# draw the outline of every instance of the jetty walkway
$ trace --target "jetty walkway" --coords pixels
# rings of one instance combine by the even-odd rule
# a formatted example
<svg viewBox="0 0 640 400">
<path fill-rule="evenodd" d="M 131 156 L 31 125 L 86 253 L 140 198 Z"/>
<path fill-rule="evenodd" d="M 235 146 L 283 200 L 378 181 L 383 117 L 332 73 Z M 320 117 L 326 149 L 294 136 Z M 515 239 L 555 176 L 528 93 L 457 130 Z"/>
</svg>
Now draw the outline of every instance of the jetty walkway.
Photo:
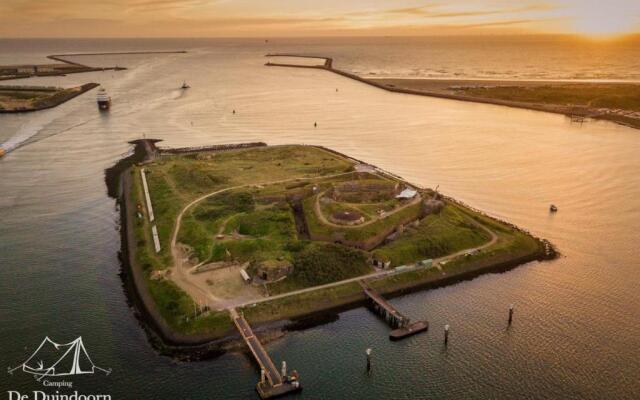
<svg viewBox="0 0 640 400">
<path fill-rule="evenodd" d="M 394 329 L 390 334 L 390 340 L 399 340 L 416 334 L 428 330 L 428 322 L 422 321 L 411 322 L 410 318 L 404 315 L 379 294 L 379 293 L 370 287 L 363 279 L 359 281 L 370 303 L 370 309 L 375 313 L 383 317 L 388 324 Z"/>
<path fill-rule="evenodd" d="M 280 396 L 289 393 L 301 390 L 302 388 L 296 377 L 295 378 L 286 376 L 286 365 L 283 361 L 282 375 L 278 370 L 270 357 L 252 330 L 246 319 L 233 308 L 229 309 L 229 311 L 232 319 L 237 328 L 261 369 L 261 379 L 255 387 L 262 399 L 268 399 Z"/>
</svg>

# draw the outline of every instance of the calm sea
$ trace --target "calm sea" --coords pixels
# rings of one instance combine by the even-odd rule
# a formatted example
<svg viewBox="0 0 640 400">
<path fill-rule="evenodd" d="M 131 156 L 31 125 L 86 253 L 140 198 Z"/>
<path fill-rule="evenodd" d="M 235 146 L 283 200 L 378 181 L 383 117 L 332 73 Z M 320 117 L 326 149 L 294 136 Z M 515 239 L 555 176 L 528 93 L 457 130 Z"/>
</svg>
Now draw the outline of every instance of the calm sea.
<svg viewBox="0 0 640 400">
<path fill-rule="evenodd" d="M 556 244 L 564 256 L 553 262 L 529 264 L 503 274 L 492 274 L 452 286 L 406 296 L 391 301 L 411 317 L 429 319 L 431 331 L 402 342 L 388 342 L 388 326 L 364 309 L 343 312 L 337 321 L 289 335 L 266 346 L 277 363 L 284 360 L 302 375 L 304 390 L 298 398 L 319 399 L 559 399 L 637 399 L 640 395 L 640 280 L 638 237 L 640 222 L 640 131 L 605 122 L 574 123 L 560 115 L 384 92 L 324 71 L 264 68 L 266 52 L 299 52 L 334 56 L 338 66 L 366 75 L 424 77 L 639 80 L 640 47 L 638 42 L 611 43 L 528 37 L 514 40 L 492 38 L 380 39 L 130 40 L 0 40 L 0 64 L 34 63 L 50 53 L 188 49 L 188 54 L 82 57 L 77 60 L 92 65 L 122 65 L 129 70 L 24 80 L 19 84 L 75 85 L 91 81 L 102 82 L 113 98 L 112 112 L 99 115 L 92 91 L 57 108 L 32 114 L 0 115 L 0 141 L 18 146 L 0 164 L 0 367 L 15 367 L 25 360 L 46 335 L 60 343 L 82 337 L 93 362 L 113 373 L 73 377 L 73 391 L 110 394 L 113 399 L 255 399 L 254 386 L 260 375 L 246 354 L 228 354 L 214 360 L 181 364 L 155 353 L 128 306 L 118 274 L 119 224 L 115 202 L 106 195 L 103 171 L 129 150 L 127 141 L 145 136 L 162 139 L 167 147 L 262 140 L 272 144 L 301 143 L 325 145 L 388 169 L 418 184 L 433 187 L 500 218 L 509 220 Z M 0 390 L 55 392 L 18 370 L 12 376 L 1 371 Z M 373 374 L 365 373 L 365 348 L 373 348 Z M 506 330 L 507 308 L 512 302 L 516 308 L 514 324 Z M 450 346 L 443 347 L 442 325 L 451 324 Z M 550 202 L 560 207 L 556 215 L 547 214 Z M 193 87 L 185 92 L 178 89 L 184 79 Z"/>
</svg>

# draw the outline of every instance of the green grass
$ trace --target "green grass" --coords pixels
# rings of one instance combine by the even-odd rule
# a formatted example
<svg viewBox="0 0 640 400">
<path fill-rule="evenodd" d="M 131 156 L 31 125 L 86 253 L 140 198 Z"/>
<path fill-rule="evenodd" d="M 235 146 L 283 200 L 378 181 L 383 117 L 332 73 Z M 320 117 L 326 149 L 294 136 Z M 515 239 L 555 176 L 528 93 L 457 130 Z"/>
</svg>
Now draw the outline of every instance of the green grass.
<svg viewBox="0 0 640 400">
<path fill-rule="evenodd" d="M 450 203 L 438 214 L 432 214 L 423 219 L 417 228 L 409 228 L 396 240 L 375 250 L 373 255 L 382 260 L 391 261 L 394 266 L 414 263 L 422 259 L 435 258 L 473 247 L 477 247 L 490 240 L 490 236 L 486 231 L 470 222 L 470 218 L 461 213 L 458 206 Z"/>
<path fill-rule="evenodd" d="M 371 217 L 367 214 L 362 212 L 357 208 L 348 204 L 333 201 L 329 200 L 330 201 L 320 201 L 320 207 L 323 214 L 327 219 L 331 221 L 334 214 L 340 212 L 347 212 L 360 214 L 364 219 L 366 221 L 371 220 Z"/>
<path fill-rule="evenodd" d="M 247 319 L 251 323 L 257 323 L 297 317 L 328 308 L 338 306 L 363 299 L 363 294 L 361 286 L 357 282 L 353 282 L 325 289 L 312 291 L 292 296 L 282 298 L 266 302 L 259 303 L 254 306 L 246 306 L 241 309 Z"/>
<path fill-rule="evenodd" d="M 621 109 L 635 111 L 640 111 L 640 85 L 628 84 L 570 84 L 566 85 L 554 85 L 527 87 L 510 86 L 479 88 L 467 88 L 458 90 L 458 93 L 478 97 L 522 102 L 564 105 L 578 105 L 604 108 Z"/>
<path fill-rule="evenodd" d="M 420 202 L 409 206 L 397 212 L 377 221 L 362 227 L 348 227 L 340 228 L 326 225 L 321 222 L 315 212 L 314 207 L 317 195 L 304 200 L 303 203 L 305 217 L 310 233 L 330 237 L 336 237 L 340 236 L 343 240 L 354 241 L 361 241 L 366 240 L 378 234 L 382 231 L 387 230 L 398 225 L 401 221 L 409 219 L 416 219 L 422 214 L 422 206 Z"/>
<path fill-rule="evenodd" d="M 186 192 L 202 194 L 210 192 L 223 187 L 228 183 L 229 179 L 226 175 L 217 171 L 213 171 L 208 168 L 209 163 L 202 161 L 194 161 L 187 164 L 179 163 L 175 163 L 168 169 L 168 173 L 173 181 L 181 192 Z"/>
<path fill-rule="evenodd" d="M 269 285 L 270 294 L 284 293 L 293 290 L 316 286 L 347 279 L 367 274 L 373 271 L 364 252 L 359 250 L 339 245 L 327 243 L 311 243 L 295 255 L 293 262 L 294 268 L 293 273 L 283 280 Z"/>
<path fill-rule="evenodd" d="M 286 146 L 188 156 L 163 157 L 145 167 L 162 247 L 161 254 L 155 254 L 146 217 L 134 222 L 137 249 L 136 261 L 145 273 L 151 294 L 163 318 L 178 332 L 224 334 L 233 326 L 226 312 L 212 312 L 193 318 L 193 303 L 190 297 L 168 279 L 150 279 L 154 271 L 164 269 L 171 265 L 169 242 L 177 214 L 187 203 L 204 194 L 249 183 L 253 186 L 231 190 L 209 197 L 187 211 L 184 215 L 178 238 L 180 242 L 190 246 L 199 260 L 248 262 L 253 263 L 271 260 L 286 260 L 294 265 L 292 274 L 283 280 L 267 285 L 271 295 L 364 275 L 372 271 L 366 252 L 331 243 L 298 241 L 294 217 L 288 202 L 302 198 L 307 222 L 311 231 L 331 235 L 337 232 L 346 240 L 365 240 L 397 226 L 399 222 L 418 218 L 422 212 L 422 204 L 415 204 L 372 224 L 359 228 L 333 228 L 321 224 L 313 211 L 313 186 L 319 186 L 318 193 L 327 190 L 335 181 L 354 180 L 354 173 L 328 178 L 322 174 L 338 174 L 353 170 L 352 163 L 318 148 L 301 146 Z M 482 253 L 450 262 L 444 267 L 447 274 L 456 274 L 479 265 L 505 260 L 535 251 L 537 243 L 527 235 L 456 204 L 448 204 L 440 214 L 427 217 L 418 228 L 407 228 L 397 241 L 376 250 L 376 255 L 390 259 L 396 265 L 439 256 L 479 245 L 489 240 L 488 234 L 470 222 L 471 217 L 490 228 L 500 236 L 499 242 Z M 252 323 L 296 316 L 361 299 L 361 288 L 355 283 L 262 303 L 254 307 L 245 307 L 244 312 Z M 422 280 L 438 279 L 431 268 L 396 275 L 378 283 L 383 291 L 396 287 L 409 287 Z M 390 200 L 379 204 L 335 204 L 336 209 L 358 209 L 369 215 L 375 215 L 378 209 L 392 209 L 397 202 Z M 138 167 L 133 169 L 132 204 L 145 205 Z M 226 235 L 222 241 L 215 237 L 220 231 Z M 268 182 L 296 179 L 272 184 Z"/>
</svg>

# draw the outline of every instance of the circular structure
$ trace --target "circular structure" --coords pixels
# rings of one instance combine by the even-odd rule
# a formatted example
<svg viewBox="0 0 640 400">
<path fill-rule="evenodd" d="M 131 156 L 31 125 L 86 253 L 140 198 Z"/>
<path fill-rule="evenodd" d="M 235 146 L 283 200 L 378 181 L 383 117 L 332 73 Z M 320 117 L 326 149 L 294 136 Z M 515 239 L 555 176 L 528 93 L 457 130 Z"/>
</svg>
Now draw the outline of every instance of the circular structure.
<svg viewBox="0 0 640 400">
<path fill-rule="evenodd" d="M 356 211 L 350 211 L 342 210 L 336 212 L 332 214 L 331 218 L 335 223 L 347 225 L 355 225 L 363 223 L 365 219 L 363 215 Z"/>
</svg>

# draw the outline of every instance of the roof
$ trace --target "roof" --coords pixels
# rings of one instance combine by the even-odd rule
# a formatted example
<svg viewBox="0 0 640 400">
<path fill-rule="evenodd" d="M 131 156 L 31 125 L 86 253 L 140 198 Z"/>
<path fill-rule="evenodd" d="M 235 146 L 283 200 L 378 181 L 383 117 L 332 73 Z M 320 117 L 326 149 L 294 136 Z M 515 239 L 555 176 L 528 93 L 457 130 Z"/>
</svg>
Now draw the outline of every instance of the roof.
<svg viewBox="0 0 640 400">
<path fill-rule="evenodd" d="M 401 199 L 407 199 L 415 197 L 417 193 L 417 191 L 409 188 L 405 189 L 401 192 L 401 193 L 396 196 L 396 198 Z"/>
</svg>

